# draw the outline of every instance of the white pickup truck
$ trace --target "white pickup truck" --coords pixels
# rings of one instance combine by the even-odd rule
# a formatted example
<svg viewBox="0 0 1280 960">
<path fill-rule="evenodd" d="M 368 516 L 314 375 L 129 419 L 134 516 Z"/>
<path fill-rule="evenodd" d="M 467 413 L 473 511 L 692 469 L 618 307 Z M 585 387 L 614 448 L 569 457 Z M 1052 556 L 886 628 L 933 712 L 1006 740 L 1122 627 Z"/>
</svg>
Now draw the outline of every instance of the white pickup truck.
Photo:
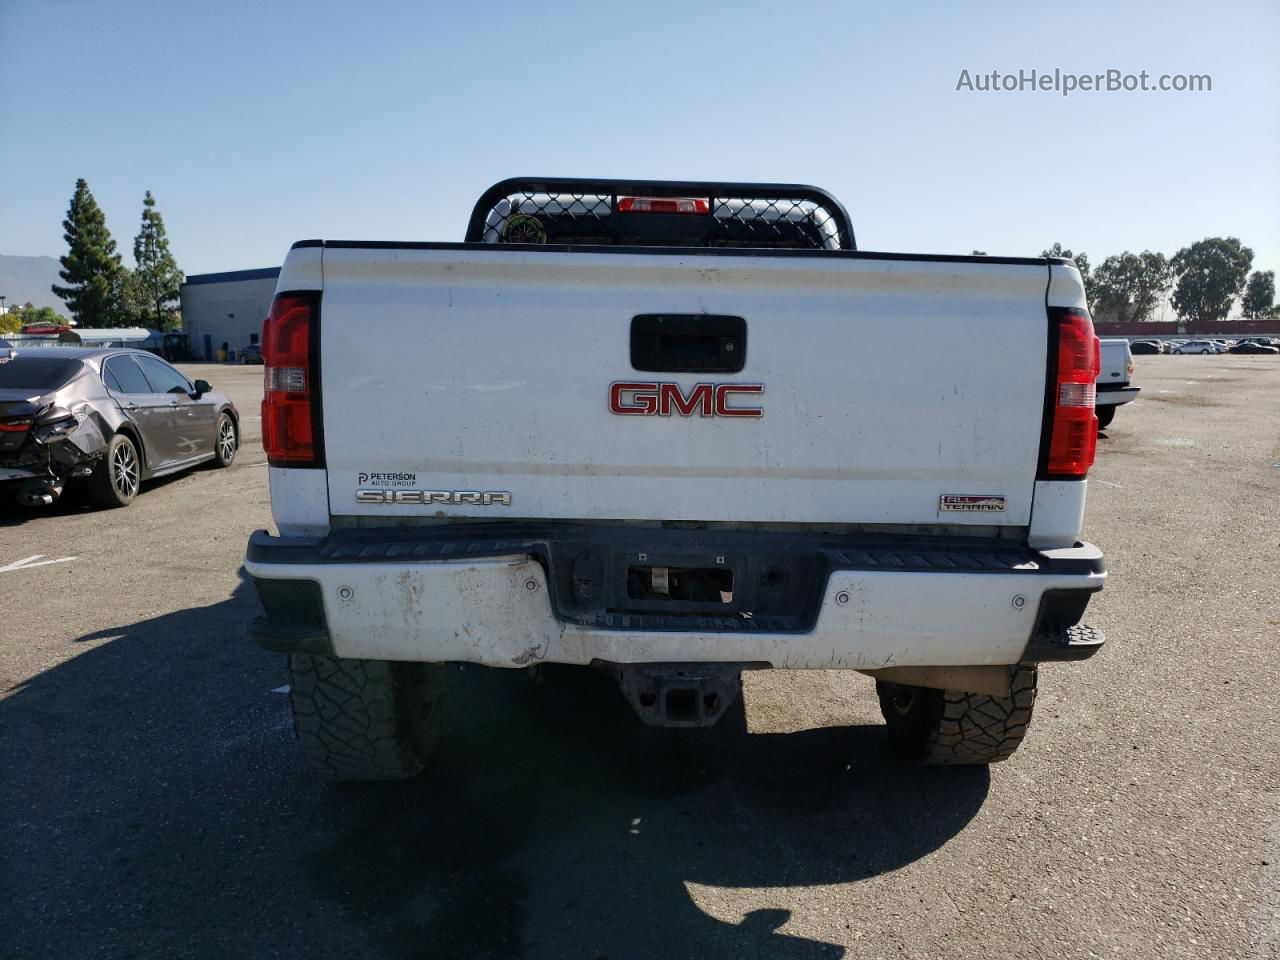
<svg viewBox="0 0 1280 960">
<path fill-rule="evenodd" d="M 1137 398 L 1140 388 L 1131 384 L 1134 366 L 1129 340 L 1116 338 L 1100 340 L 1100 372 L 1097 380 L 1096 399 L 1096 412 L 1100 428 L 1104 429 L 1110 425 L 1119 406 L 1126 404 Z"/>
<path fill-rule="evenodd" d="M 711 725 L 737 699 L 744 669 L 850 669 L 873 675 L 893 744 L 924 763 L 986 763 L 1006 759 L 1022 740 L 1032 713 L 1038 662 L 1088 658 L 1104 643 L 1101 632 L 1080 625 L 1088 601 L 1106 579 L 1100 550 L 1079 540 L 1097 426 L 1093 401 L 1100 354 L 1078 272 L 1069 260 L 860 253 L 842 206 L 821 190 L 791 185 L 524 179 L 501 182 L 479 199 L 463 244 L 302 240 L 289 251 L 265 329 L 263 426 L 276 534 L 253 533 L 244 562 L 265 610 L 249 628 L 259 646 L 288 654 L 295 729 L 306 759 L 325 776 L 357 780 L 413 776 L 431 757 L 447 662 L 527 669 L 545 663 L 590 665 L 610 674 L 644 722 L 669 726 Z"/>
</svg>

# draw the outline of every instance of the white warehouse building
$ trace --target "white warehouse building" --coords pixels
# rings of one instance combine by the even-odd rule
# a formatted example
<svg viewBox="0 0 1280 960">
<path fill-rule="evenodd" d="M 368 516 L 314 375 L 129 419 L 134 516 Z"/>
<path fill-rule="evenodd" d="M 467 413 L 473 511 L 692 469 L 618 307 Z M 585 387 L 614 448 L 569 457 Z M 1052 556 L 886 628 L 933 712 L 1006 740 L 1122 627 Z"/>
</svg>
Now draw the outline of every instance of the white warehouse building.
<svg viewBox="0 0 1280 960">
<path fill-rule="evenodd" d="M 217 360 L 218 351 L 225 348 L 236 357 L 245 345 L 259 344 L 264 321 L 268 313 L 280 271 L 279 267 L 187 276 L 180 289 L 182 320 L 193 359 Z"/>
</svg>

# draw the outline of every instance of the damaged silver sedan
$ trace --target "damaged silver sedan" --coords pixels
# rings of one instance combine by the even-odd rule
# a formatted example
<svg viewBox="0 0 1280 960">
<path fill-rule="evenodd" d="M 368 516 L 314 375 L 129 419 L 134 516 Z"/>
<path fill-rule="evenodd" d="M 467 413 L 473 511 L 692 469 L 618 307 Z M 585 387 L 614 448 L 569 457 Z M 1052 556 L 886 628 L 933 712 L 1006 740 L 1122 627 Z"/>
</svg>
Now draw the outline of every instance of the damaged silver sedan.
<svg viewBox="0 0 1280 960">
<path fill-rule="evenodd" d="M 239 413 L 229 399 L 202 380 L 192 381 L 155 355 L 136 349 L 47 347 L 0 353 L 0 487 L 28 506 L 51 505 L 71 482 L 83 481 L 93 502 L 104 507 L 127 506 L 137 496 L 142 482 L 210 461 L 223 468 L 232 465 L 239 445 Z"/>
</svg>

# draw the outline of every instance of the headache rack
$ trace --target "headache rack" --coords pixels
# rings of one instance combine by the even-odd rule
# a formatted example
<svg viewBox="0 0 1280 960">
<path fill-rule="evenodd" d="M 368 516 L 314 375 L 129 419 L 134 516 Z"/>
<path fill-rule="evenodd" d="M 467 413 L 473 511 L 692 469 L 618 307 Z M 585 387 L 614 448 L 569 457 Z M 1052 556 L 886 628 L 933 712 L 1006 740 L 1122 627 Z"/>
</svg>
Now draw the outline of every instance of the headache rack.
<svg viewBox="0 0 1280 960">
<path fill-rule="evenodd" d="M 468 243 L 654 246 L 820 250 L 856 250 L 854 237 L 845 208 L 826 191 L 805 185 L 674 181 L 636 181 L 560 178 L 511 178 L 494 185 L 483 194 L 473 210 L 465 238 Z"/>
</svg>

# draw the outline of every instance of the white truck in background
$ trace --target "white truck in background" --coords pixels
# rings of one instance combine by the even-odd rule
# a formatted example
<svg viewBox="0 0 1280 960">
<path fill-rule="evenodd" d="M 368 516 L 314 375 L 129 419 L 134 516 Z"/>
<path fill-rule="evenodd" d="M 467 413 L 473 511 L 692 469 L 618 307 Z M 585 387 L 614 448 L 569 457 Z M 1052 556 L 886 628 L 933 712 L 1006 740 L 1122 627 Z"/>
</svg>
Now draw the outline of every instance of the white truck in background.
<svg viewBox="0 0 1280 960">
<path fill-rule="evenodd" d="M 447 662 L 525 669 L 548 662 L 592 666 L 611 675 L 643 721 L 666 726 L 709 726 L 736 700 L 743 669 L 850 669 L 873 675 L 893 743 L 924 763 L 989 763 L 1007 758 L 1024 738 L 1035 697 L 1038 662 L 1088 658 L 1104 640 L 1080 619 L 1105 578 L 1101 551 L 1079 539 L 1097 429 L 1094 400 L 1100 356 L 1079 274 L 1069 260 L 860 253 L 842 206 L 822 190 L 790 185 L 517 178 L 494 186 L 477 203 L 463 244 L 302 240 L 287 254 L 264 335 L 263 431 L 277 533 L 253 533 L 244 563 L 265 609 L 250 627 L 258 645 L 288 654 L 295 728 L 305 758 L 325 776 L 351 780 L 399 778 L 419 772 L 432 753 Z M 913 343 L 910 365 L 893 362 L 903 342 Z"/>
<path fill-rule="evenodd" d="M 1100 340 L 1100 372 L 1097 380 L 1096 399 L 1096 412 L 1099 426 L 1102 430 L 1110 425 L 1119 406 L 1128 403 L 1137 398 L 1140 388 L 1131 384 L 1134 366 L 1129 340 L 1120 338 Z"/>
</svg>

